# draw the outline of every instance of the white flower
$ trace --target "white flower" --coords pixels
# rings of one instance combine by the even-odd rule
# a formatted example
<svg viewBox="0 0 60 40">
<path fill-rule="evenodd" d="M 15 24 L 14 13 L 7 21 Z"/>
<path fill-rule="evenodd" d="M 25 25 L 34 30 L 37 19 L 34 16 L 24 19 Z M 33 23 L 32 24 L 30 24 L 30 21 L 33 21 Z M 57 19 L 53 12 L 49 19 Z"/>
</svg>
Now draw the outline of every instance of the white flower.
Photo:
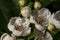
<svg viewBox="0 0 60 40">
<path fill-rule="evenodd" d="M 31 31 L 31 27 L 29 27 L 30 23 L 28 19 L 26 18 L 14 17 L 12 18 L 11 18 L 8 24 L 8 28 L 11 32 L 12 30 L 12 33 L 16 36 L 28 36 L 29 35 Z"/>
<path fill-rule="evenodd" d="M 53 24 L 53 26 L 54 24 L 57 29 L 60 29 L 60 11 L 57 11 L 55 14 L 53 13 L 49 21 L 49 23 Z"/>
<path fill-rule="evenodd" d="M 42 8 L 42 9 L 38 11 L 38 14 L 36 18 L 33 17 L 35 16 L 30 15 L 30 22 L 35 24 L 35 27 L 39 30 L 41 31 L 42 30 L 46 28 L 45 26 L 48 26 L 50 17 L 51 17 L 51 14 L 49 10 L 45 8 Z"/>
<path fill-rule="evenodd" d="M 1 36 L 1 40 L 16 40 L 16 37 L 12 35 L 11 37 L 9 34 L 5 33 Z"/>
<path fill-rule="evenodd" d="M 35 2 L 34 5 L 35 10 L 36 9 L 40 9 L 41 7 L 41 3 L 39 2 Z"/>
<path fill-rule="evenodd" d="M 37 19 L 39 19 L 42 21 L 42 25 L 47 26 L 49 24 L 49 20 L 51 16 L 51 12 L 46 8 L 43 8 L 38 11 L 38 15 Z M 36 21 L 40 22 L 38 20 Z"/>
<path fill-rule="evenodd" d="M 21 13 L 23 17 L 29 17 L 31 13 L 31 8 L 28 6 L 26 6 L 21 9 Z"/>
<path fill-rule="evenodd" d="M 24 6 L 25 4 L 25 0 L 19 0 L 19 4 L 20 6 Z"/>
<path fill-rule="evenodd" d="M 34 30 L 36 37 L 34 40 L 53 40 L 53 39 L 50 33 L 46 31 L 47 32 L 43 32 L 37 29 Z"/>
</svg>

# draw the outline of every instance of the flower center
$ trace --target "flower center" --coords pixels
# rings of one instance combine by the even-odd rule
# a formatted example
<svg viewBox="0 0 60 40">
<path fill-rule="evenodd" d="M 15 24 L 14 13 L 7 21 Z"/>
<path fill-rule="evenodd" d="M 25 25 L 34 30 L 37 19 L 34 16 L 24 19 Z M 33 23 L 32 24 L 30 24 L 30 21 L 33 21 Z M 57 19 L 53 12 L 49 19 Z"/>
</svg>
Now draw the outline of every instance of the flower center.
<svg viewBox="0 0 60 40">
<path fill-rule="evenodd" d="M 22 26 L 24 25 L 19 26 L 21 25 L 16 25 L 15 23 L 15 29 L 19 31 L 21 31 L 25 29 L 26 28 Z"/>
<path fill-rule="evenodd" d="M 41 17 L 37 17 L 36 19 L 35 17 L 36 22 L 40 24 L 42 24 L 43 19 Z"/>
</svg>

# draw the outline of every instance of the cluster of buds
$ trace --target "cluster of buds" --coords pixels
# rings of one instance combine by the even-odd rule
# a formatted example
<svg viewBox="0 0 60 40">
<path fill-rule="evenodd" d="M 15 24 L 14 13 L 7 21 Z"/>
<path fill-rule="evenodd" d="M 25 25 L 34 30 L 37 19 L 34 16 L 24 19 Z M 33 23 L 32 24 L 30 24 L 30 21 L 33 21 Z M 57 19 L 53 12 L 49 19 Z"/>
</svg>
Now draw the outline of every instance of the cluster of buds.
<svg viewBox="0 0 60 40">
<path fill-rule="evenodd" d="M 36 9 L 40 9 L 41 7 L 41 3 L 39 1 L 35 1 L 33 4 L 35 5 L 33 6 L 35 10 Z M 19 0 L 18 2 L 20 7 L 22 7 L 26 6 L 26 0 Z"/>
</svg>

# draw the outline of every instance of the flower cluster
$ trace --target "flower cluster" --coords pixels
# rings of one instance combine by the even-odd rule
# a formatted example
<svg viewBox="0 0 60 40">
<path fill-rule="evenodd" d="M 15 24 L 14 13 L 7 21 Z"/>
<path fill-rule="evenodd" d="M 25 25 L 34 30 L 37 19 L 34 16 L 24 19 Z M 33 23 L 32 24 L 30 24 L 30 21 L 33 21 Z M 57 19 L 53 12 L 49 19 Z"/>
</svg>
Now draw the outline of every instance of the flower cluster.
<svg viewBox="0 0 60 40">
<path fill-rule="evenodd" d="M 9 33 L 5 33 L 1 36 L 1 40 L 16 40 L 18 36 L 19 37 L 26 37 L 27 35 L 27 37 L 33 32 L 31 31 L 33 28 L 34 36 L 35 34 L 34 40 L 53 40 L 53 38 L 49 31 L 51 31 L 55 29 L 53 28 L 60 29 L 60 11 L 58 11 L 54 14 L 55 13 L 51 14 L 52 13 L 48 10 L 50 9 L 45 8 L 41 8 L 40 10 L 41 5 L 40 2 L 35 2 L 34 4 L 34 8 L 39 10 L 30 10 L 32 9 L 28 6 L 25 6 L 25 0 L 19 0 L 19 5 L 24 7 L 21 9 L 21 13 L 20 13 L 23 17 L 20 16 L 16 17 L 12 17 L 9 21 L 8 25 L 7 26 L 9 30 L 10 32 L 11 30 L 11 35 L 7 34 Z M 35 25 L 34 28 L 31 26 L 30 27 L 31 23 L 33 23 Z M 47 30 L 48 30 L 48 31 L 47 32 Z"/>
</svg>

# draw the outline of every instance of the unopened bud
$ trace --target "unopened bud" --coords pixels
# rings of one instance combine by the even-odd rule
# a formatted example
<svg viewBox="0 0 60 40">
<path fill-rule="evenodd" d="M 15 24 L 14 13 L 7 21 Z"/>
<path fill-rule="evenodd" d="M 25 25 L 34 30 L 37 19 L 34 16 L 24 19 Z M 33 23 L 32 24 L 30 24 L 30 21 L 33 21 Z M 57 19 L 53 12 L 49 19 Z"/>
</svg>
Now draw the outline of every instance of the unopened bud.
<svg viewBox="0 0 60 40">
<path fill-rule="evenodd" d="M 49 24 L 48 26 L 48 30 L 51 31 L 55 28 L 53 24 Z"/>
<path fill-rule="evenodd" d="M 35 2 L 34 5 L 35 10 L 36 9 L 40 9 L 41 7 L 41 6 L 40 2 Z"/>
<path fill-rule="evenodd" d="M 25 1 L 24 0 L 20 0 L 19 3 L 20 6 L 24 6 L 25 5 Z"/>
<path fill-rule="evenodd" d="M 24 17 L 29 17 L 31 13 L 31 11 L 30 7 L 26 6 L 27 7 L 23 7 L 21 10 L 21 15 Z"/>
</svg>

